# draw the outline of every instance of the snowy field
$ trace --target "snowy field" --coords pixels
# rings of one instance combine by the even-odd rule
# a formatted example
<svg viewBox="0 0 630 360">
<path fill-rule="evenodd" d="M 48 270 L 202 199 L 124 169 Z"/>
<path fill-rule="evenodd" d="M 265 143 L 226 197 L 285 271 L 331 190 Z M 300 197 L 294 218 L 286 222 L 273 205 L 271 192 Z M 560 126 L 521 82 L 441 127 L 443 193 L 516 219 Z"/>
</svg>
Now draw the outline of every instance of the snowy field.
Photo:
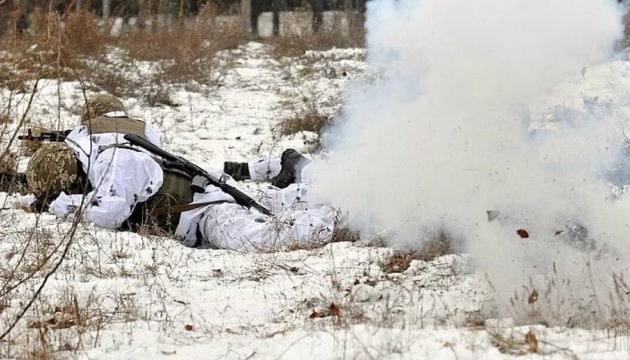
<svg viewBox="0 0 630 360">
<path fill-rule="evenodd" d="M 476 273 L 473 260 L 467 254 L 445 255 L 429 262 L 414 260 L 404 272 L 383 271 L 393 249 L 357 242 L 338 242 L 320 248 L 268 253 L 242 253 L 231 251 L 189 249 L 170 238 L 102 230 L 87 224 L 79 224 L 70 245 L 68 233 L 72 226 L 49 215 L 37 216 L 19 209 L 24 198 L 4 194 L 5 204 L 0 214 L 0 275 L 2 279 L 0 333 L 12 329 L 0 344 L 1 358 L 134 359 L 484 359 L 497 358 L 598 359 L 625 359 L 630 356 L 627 332 L 523 324 L 508 317 L 491 318 L 491 290 L 482 273 Z M 221 76 L 217 86 L 172 86 L 171 99 L 180 106 L 149 106 L 140 99 L 123 98 L 130 113 L 161 128 L 164 147 L 202 166 L 222 168 L 223 161 L 245 161 L 259 156 L 278 155 L 288 146 L 304 151 L 315 133 L 280 136 L 276 128 L 279 121 L 304 107 L 302 99 L 315 99 L 318 111 L 334 116 L 354 82 L 374 79 L 375 73 L 366 63 L 364 50 L 335 50 L 309 53 L 301 59 L 274 60 L 262 44 L 250 43 L 223 55 L 236 60 Z M 586 103 L 627 110 L 630 91 L 630 62 L 620 60 L 589 69 L 567 82 L 533 120 L 548 124 L 560 106 L 577 112 L 588 111 Z M 29 122 L 61 129 L 77 124 L 83 96 L 80 83 L 48 81 L 40 83 L 28 115 Z M 3 89 L 3 98 L 24 96 L 13 111 L 18 118 L 26 110 L 30 90 L 20 95 Z M 37 299 L 17 324 L 13 324 L 50 272 L 50 277 Z M 514 308 L 535 310 L 536 305 L 523 300 Z M 245 182 L 243 189 L 255 194 L 255 186 Z M 152 72 L 152 64 L 145 63 L 142 71 Z M 54 269 L 65 249 L 65 260 Z"/>
</svg>

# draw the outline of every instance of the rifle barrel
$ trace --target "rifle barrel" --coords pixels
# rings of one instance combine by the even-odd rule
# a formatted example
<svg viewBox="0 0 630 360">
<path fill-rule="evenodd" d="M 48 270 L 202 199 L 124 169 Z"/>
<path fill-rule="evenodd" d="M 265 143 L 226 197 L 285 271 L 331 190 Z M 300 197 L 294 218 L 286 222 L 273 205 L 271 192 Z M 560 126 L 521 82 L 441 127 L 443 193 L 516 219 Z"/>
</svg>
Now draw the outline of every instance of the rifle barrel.
<svg viewBox="0 0 630 360">
<path fill-rule="evenodd" d="M 249 208 L 254 207 L 262 213 L 268 215 L 272 215 L 271 211 L 262 206 L 249 196 L 233 186 L 223 183 L 198 166 L 178 156 L 172 154 L 150 142 L 144 138 L 136 134 L 127 134 L 123 137 L 132 144 L 141 147 L 150 152 L 161 157 L 165 160 L 178 164 L 182 170 L 186 172 L 193 178 L 198 175 L 205 177 L 211 185 L 216 186 L 234 198 L 236 202 Z"/>
</svg>

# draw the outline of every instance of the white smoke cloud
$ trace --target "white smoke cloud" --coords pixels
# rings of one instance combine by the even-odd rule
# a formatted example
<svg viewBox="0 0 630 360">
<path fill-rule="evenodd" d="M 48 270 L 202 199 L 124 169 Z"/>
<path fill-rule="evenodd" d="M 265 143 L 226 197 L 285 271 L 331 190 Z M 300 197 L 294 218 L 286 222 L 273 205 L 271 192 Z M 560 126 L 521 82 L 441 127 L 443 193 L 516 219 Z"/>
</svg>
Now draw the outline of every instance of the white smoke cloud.
<svg viewBox="0 0 630 360">
<path fill-rule="evenodd" d="M 495 281 L 508 287 L 521 285 L 532 272 L 525 269 L 541 269 L 555 261 L 565 265 L 568 273 L 576 270 L 570 266 L 583 254 L 559 244 L 553 235 L 571 221 L 587 226 L 591 237 L 623 245 L 630 220 L 630 205 L 625 197 L 613 202 L 603 173 L 619 155 L 624 138 L 620 129 L 627 113 L 591 111 L 587 103 L 564 104 L 574 112 L 550 114 L 561 120 L 559 131 L 529 134 L 530 113 L 540 117 L 553 88 L 611 58 L 615 43 L 622 36 L 621 11 L 613 1 L 589 0 L 398 0 L 375 0 L 367 3 L 368 61 L 384 72 L 381 81 L 357 89 L 349 100 L 342 124 L 330 130 L 325 142 L 331 157 L 312 166 L 312 193 L 319 199 L 349 210 L 351 226 L 365 235 L 384 230 L 392 233 L 391 244 L 417 247 L 429 232 L 442 227 L 455 237 L 463 238 L 483 270 L 495 275 Z M 487 222 L 486 210 L 501 210 L 502 221 Z M 515 235 L 518 228 L 526 228 L 531 236 L 527 245 Z"/>
</svg>

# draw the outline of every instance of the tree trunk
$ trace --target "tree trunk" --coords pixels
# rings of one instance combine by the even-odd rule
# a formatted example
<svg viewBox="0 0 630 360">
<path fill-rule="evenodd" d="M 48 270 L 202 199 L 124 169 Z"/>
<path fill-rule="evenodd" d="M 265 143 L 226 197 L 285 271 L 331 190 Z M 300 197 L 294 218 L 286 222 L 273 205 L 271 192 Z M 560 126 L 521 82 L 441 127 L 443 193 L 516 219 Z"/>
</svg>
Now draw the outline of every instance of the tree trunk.
<svg viewBox="0 0 630 360">
<path fill-rule="evenodd" d="M 279 16 L 280 16 L 281 5 L 280 0 L 270 0 L 272 1 L 273 29 L 273 35 L 275 36 L 279 35 L 280 31 L 280 20 Z"/>
<path fill-rule="evenodd" d="M 247 32 L 251 32 L 257 35 L 257 33 L 254 33 L 254 23 L 253 25 L 254 20 L 252 8 L 252 0 L 240 0 L 240 12 L 242 20 L 243 25 Z"/>
<path fill-rule="evenodd" d="M 102 0 L 102 7 L 103 15 L 103 19 L 107 19 L 110 17 L 111 13 L 111 0 Z"/>
<path fill-rule="evenodd" d="M 313 22 L 312 26 L 313 28 L 313 32 L 319 32 L 323 24 L 323 7 L 324 5 L 323 0 L 311 0 L 311 5 L 313 13 Z"/>
</svg>

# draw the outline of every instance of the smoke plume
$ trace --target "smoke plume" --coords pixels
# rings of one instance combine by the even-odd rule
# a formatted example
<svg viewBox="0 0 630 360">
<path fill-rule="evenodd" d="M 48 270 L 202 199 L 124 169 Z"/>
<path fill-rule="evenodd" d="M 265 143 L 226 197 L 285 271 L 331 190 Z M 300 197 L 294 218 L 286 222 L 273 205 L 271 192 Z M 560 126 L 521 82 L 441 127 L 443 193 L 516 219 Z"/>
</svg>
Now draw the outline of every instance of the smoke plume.
<svg viewBox="0 0 630 360">
<path fill-rule="evenodd" d="M 312 167 L 312 193 L 319 199 L 348 210 L 350 226 L 365 235 L 388 232 L 391 245 L 418 247 L 436 230 L 445 230 L 453 239 L 462 239 L 479 264 L 503 289 L 522 285 L 533 271 L 547 271 L 553 262 L 569 274 L 576 272 L 574 265 L 585 253 L 559 240 L 558 233 L 572 223 L 588 228 L 589 237 L 612 247 L 623 246 L 630 221 L 630 205 L 626 195 L 613 201 L 609 184 L 611 171 L 623 153 L 625 113 L 600 106 L 597 98 L 571 104 L 559 100 L 562 106 L 551 107 L 553 95 L 580 85 L 579 79 L 589 75 L 592 68 L 610 60 L 616 43 L 622 36 L 621 10 L 613 1 L 589 0 L 398 0 L 376 0 L 368 2 L 366 25 L 369 63 L 381 71 L 383 77 L 374 83 L 357 86 L 347 103 L 341 124 L 329 130 L 324 142 L 331 156 Z M 534 121 L 555 123 L 555 130 L 530 131 Z M 487 210 L 499 211 L 499 218 L 489 222 Z M 522 239 L 516 234 L 517 229 L 527 229 L 530 238 Z"/>
</svg>

